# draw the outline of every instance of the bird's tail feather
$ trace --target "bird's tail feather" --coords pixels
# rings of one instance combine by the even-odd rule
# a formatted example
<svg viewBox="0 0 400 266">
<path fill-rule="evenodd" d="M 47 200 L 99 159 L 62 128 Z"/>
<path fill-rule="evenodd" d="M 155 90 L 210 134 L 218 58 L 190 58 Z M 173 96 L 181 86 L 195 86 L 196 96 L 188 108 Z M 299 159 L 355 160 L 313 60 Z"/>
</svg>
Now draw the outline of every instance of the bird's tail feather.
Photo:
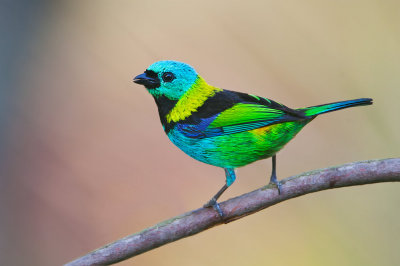
<svg viewBox="0 0 400 266">
<path fill-rule="evenodd" d="M 355 106 L 370 105 L 372 104 L 372 99 L 370 98 L 362 98 L 358 99 L 344 101 L 326 104 L 297 109 L 297 110 L 302 111 L 303 111 L 305 115 L 310 117 L 329 112 L 338 110 Z"/>
</svg>

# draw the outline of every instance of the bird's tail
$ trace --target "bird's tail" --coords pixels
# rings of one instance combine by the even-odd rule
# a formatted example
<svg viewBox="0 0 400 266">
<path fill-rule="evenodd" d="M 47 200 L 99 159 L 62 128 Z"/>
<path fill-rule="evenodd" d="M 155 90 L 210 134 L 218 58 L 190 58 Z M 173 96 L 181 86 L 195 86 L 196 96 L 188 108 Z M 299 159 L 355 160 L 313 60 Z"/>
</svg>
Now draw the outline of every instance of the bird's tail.
<svg viewBox="0 0 400 266">
<path fill-rule="evenodd" d="M 310 117 L 329 112 L 338 110 L 355 106 L 370 105 L 372 104 L 372 99 L 370 98 L 362 98 L 358 99 L 350 100 L 338 102 L 314 106 L 304 108 L 296 109 L 299 111 L 303 111 L 306 116 Z"/>
</svg>

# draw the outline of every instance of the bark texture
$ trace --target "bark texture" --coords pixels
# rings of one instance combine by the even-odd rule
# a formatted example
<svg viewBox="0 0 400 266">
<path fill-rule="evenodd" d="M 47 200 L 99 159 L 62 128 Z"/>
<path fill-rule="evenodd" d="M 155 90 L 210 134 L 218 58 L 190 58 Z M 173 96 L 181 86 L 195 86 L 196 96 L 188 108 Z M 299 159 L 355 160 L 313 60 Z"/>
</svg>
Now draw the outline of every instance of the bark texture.
<svg viewBox="0 0 400 266">
<path fill-rule="evenodd" d="M 223 221 L 213 208 L 201 208 L 170 219 L 119 240 L 100 248 L 66 264 L 70 266 L 87 265 L 109 265 L 132 257 L 185 237 L 193 235 L 215 226 L 236 220 L 286 200 L 311 193 L 328 189 L 375 183 L 400 181 L 400 158 L 386 159 L 356 162 L 334 167 L 307 172 L 282 180 L 282 190 L 280 196 L 275 186 L 269 185 L 253 191 L 220 203 L 221 208 L 225 216 Z"/>
</svg>

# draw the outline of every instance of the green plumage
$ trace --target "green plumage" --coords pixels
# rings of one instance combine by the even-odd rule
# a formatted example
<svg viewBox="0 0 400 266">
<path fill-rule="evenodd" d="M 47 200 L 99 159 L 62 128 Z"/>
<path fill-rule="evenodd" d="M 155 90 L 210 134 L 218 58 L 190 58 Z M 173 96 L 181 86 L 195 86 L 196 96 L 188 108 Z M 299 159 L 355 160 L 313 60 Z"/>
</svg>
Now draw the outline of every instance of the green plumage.
<svg viewBox="0 0 400 266">
<path fill-rule="evenodd" d="M 188 155 L 202 162 L 224 168 L 226 175 L 226 183 L 206 206 L 214 206 L 222 216 L 222 212 L 216 201 L 223 191 L 235 181 L 234 169 L 251 163 L 258 160 L 273 157 L 273 166 L 271 181 L 277 185 L 279 192 L 281 186 L 276 178 L 275 155 L 281 149 L 308 123 L 320 114 L 354 106 L 367 105 L 372 104 L 372 99 L 366 98 L 333 103 L 298 109 L 292 109 L 269 99 L 243 93 L 224 90 L 208 85 L 196 72 L 193 68 L 186 64 L 174 61 L 159 61 L 150 66 L 143 74 L 136 77 L 134 81 L 145 86 L 156 101 L 159 111 L 160 119 L 165 131 L 172 142 Z"/>
</svg>

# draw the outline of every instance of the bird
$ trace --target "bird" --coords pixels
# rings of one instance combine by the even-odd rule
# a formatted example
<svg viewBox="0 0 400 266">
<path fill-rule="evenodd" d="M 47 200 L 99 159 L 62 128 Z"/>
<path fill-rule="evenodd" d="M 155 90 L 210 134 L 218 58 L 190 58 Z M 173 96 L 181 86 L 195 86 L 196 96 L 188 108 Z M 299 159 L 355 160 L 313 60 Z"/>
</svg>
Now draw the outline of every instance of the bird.
<svg viewBox="0 0 400 266">
<path fill-rule="evenodd" d="M 141 74 L 134 77 L 133 82 L 144 86 L 154 99 L 157 106 L 162 126 L 170 141 L 190 157 L 207 164 L 223 168 L 225 172 L 226 182 L 220 189 L 203 207 L 213 207 L 222 218 L 224 215 L 217 201 L 220 197 L 234 182 L 236 178 L 235 169 L 242 167 L 259 160 L 272 157 L 272 170 L 269 182 L 276 185 L 279 195 L 282 191 L 282 183 L 277 179 L 276 170 L 276 154 L 291 140 L 298 134 L 301 129 L 319 115 L 349 107 L 371 105 L 373 100 L 369 98 L 362 98 L 336 102 L 303 108 L 292 109 L 276 101 L 255 95 L 223 89 L 210 85 L 197 73 L 195 69 L 186 63 L 170 60 L 154 62 Z"/>
</svg>

